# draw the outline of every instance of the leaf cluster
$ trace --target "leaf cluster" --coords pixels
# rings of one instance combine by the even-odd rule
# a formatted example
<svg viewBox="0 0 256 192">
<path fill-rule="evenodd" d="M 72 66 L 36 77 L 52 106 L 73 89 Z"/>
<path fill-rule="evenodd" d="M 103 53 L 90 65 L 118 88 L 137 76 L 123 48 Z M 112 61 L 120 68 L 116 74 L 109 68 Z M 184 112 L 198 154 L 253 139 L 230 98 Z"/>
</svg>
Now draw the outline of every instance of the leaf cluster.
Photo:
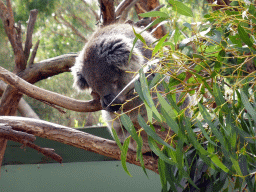
<svg viewBox="0 0 256 192">
<path fill-rule="evenodd" d="M 121 119 L 125 129 L 130 133 L 132 138 L 137 142 L 137 155 L 143 167 L 140 132 L 145 131 L 148 135 L 148 142 L 152 150 L 159 158 L 158 165 L 163 191 L 223 191 L 244 190 L 255 191 L 256 145 L 255 139 L 256 111 L 255 99 L 256 95 L 255 83 L 256 27 L 256 19 L 255 3 L 247 1 L 233 1 L 230 5 L 206 15 L 202 23 L 181 23 L 175 22 L 177 18 L 170 18 L 168 13 L 158 11 L 140 15 L 147 17 L 158 17 L 152 25 L 163 22 L 172 23 L 173 31 L 165 36 L 156 43 L 153 52 L 154 58 L 162 58 L 154 72 L 155 76 L 153 80 L 148 80 L 142 70 L 139 72 L 140 78 L 135 87 L 138 94 L 144 103 L 148 116 L 147 121 L 138 114 L 138 121 L 143 130 L 136 130 L 128 116 L 124 114 Z M 178 15 L 189 17 L 193 16 L 192 10 L 182 2 L 169 0 L 169 8 Z M 173 135 L 168 135 L 164 140 L 157 135 L 154 126 L 156 122 L 168 125 L 169 129 L 173 131 Z M 122 161 L 125 162 L 125 152 L 128 147 L 130 137 L 123 145 L 119 144 L 123 152 Z M 188 108 L 181 109 L 187 95 L 192 99 Z M 142 38 L 141 34 L 136 34 L 138 39 Z M 159 86 L 164 87 L 164 91 L 160 91 Z M 179 101 L 175 96 L 179 92 Z"/>
</svg>

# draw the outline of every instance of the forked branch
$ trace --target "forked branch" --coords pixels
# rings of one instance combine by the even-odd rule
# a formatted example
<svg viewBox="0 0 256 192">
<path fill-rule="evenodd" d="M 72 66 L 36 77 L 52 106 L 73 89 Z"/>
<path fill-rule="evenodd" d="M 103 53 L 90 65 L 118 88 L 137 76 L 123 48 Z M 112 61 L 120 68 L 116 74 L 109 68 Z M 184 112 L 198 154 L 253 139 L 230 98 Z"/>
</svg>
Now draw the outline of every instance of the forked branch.
<svg viewBox="0 0 256 192">
<path fill-rule="evenodd" d="M 19 92 L 27 95 L 38 100 L 47 102 L 67 109 L 75 111 L 84 112 L 92 112 L 97 111 L 102 109 L 99 100 L 81 101 L 64 96 L 47 90 L 42 89 L 27 82 L 16 75 L 1 67 L 0 68 L 0 79 L 2 80 L 13 87 L 15 87 Z"/>
<path fill-rule="evenodd" d="M 34 135 L 70 145 L 73 146 L 100 154 L 109 157 L 119 160 L 121 159 L 121 153 L 115 141 L 110 140 L 99 137 L 74 129 L 60 125 L 48 122 L 41 120 L 35 120 L 30 118 L 7 116 L 2 116 L 0 119 L 0 123 L 2 123 L 12 127 L 15 130 L 24 132 L 28 132 Z M 158 173 L 158 167 L 157 158 L 151 156 L 143 155 L 145 167 L 146 168 L 155 172 Z M 140 162 L 136 160 L 136 153 L 128 149 L 127 158 L 127 162 L 140 166 Z"/>
</svg>

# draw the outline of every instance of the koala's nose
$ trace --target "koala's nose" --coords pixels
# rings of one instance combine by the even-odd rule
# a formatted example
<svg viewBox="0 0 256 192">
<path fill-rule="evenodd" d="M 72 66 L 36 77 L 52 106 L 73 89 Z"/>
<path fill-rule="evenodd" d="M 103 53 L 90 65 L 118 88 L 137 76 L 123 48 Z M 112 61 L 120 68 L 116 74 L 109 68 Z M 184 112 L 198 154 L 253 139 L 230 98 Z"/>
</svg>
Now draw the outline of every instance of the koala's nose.
<svg viewBox="0 0 256 192">
<path fill-rule="evenodd" d="M 104 109 L 110 112 L 114 112 L 119 110 L 121 106 L 120 104 L 122 104 L 118 98 L 115 99 L 115 96 L 111 94 L 107 95 L 105 95 L 101 101 L 102 101 L 101 104 L 103 108 Z"/>
</svg>

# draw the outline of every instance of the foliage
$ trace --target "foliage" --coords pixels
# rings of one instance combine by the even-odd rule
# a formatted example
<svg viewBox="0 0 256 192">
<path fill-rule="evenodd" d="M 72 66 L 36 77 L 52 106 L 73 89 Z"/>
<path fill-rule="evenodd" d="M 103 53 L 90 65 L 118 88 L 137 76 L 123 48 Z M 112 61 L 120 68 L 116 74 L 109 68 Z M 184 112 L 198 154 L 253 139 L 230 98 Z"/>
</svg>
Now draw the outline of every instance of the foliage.
<svg viewBox="0 0 256 192">
<path fill-rule="evenodd" d="M 56 1 L 48 0 L 27 0 L 23 1 L 19 0 L 12 1 L 15 21 L 16 22 L 20 21 L 22 30 L 22 38 L 24 43 L 25 37 L 25 32 L 30 10 L 35 9 L 39 10 L 33 36 L 33 45 L 35 45 L 36 41 L 40 40 L 39 48 L 36 55 L 35 62 L 41 61 L 46 59 L 73 52 L 79 52 L 85 44 L 71 29 L 71 28 L 65 25 L 64 20 L 69 23 L 86 37 L 88 35 L 92 33 L 96 25 L 96 20 L 90 10 L 95 10 L 99 9 L 95 1 L 87 4 L 80 0 L 69 1 L 65 0 Z M 91 114 L 79 113 L 68 111 L 64 114 L 61 113 L 57 110 L 43 103 L 28 97 L 24 96 L 26 100 L 39 116 L 42 119 L 68 126 L 81 126 L 94 124 L 98 124 L 99 113 Z M 60 75 L 53 77 L 38 83 L 36 85 L 42 88 L 53 91 L 68 96 L 83 100 L 91 99 L 90 95 L 83 93 L 79 93 L 72 87 L 73 81 L 71 74 L 65 73 Z M 0 49 L 0 56 L 1 66 L 11 71 L 13 70 L 14 63 L 14 59 L 10 44 L 2 26 L 0 22 L 0 44 L 2 45 Z M 86 26 L 80 22 L 86 21 Z M 61 15 L 63 19 L 59 19 Z M 89 123 L 89 119 L 93 121 Z"/>
<path fill-rule="evenodd" d="M 173 32 L 158 41 L 153 51 L 156 58 L 163 58 L 154 73 L 156 77 L 151 81 L 147 80 L 144 73 L 140 72 L 140 79 L 137 83 L 136 90 L 146 107 L 148 115 L 148 123 L 138 114 L 139 123 L 148 134 L 148 141 L 152 150 L 159 158 L 159 172 L 164 191 L 240 191 L 245 190 L 256 191 L 255 178 L 256 158 L 255 137 L 256 113 L 255 99 L 256 95 L 255 88 L 255 64 L 256 46 L 255 42 L 256 18 L 255 4 L 248 1 L 234 1 L 228 6 L 205 15 L 202 23 L 177 22 L 180 14 L 191 18 L 193 13 L 189 5 L 173 0 L 169 0 L 168 4 L 177 17 L 169 17 L 166 12 L 154 12 L 144 16 L 158 16 L 157 22 L 169 22 L 173 27 Z M 124 114 L 121 119 L 124 126 L 138 144 L 138 150 L 137 155 L 142 164 L 141 153 L 142 140 L 139 133 L 134 129 L 128 116 Z M 172 136 L 167 136 L 164 141 L 154 132 L 154 122 L 167 124 L 174 133 Z M 187 115 L 186 109 L 181 110 L 179 107 L 184 101 L 186 94 L 190 95 L 193 102 L 190 107 L 192 116 Z M 124 153 L 129 142 L 127 140 L 121 148 Z M 157 95 L 158 105 L 154 104 L 152 95 Z M 180 101 L 176 103 L 176 92 L 180 92 Z M 164 86 L 165 92 L 159 92 L 158 86 Z M 168 82 L 164 81 L 166 77 L 170 78 Z M 126 160 L 123 155 L 122 161 Z M 183 89 L 179 87 L 182 83 Z M 138 38 L 142 37 L 136 34 Z"/>
</svg>

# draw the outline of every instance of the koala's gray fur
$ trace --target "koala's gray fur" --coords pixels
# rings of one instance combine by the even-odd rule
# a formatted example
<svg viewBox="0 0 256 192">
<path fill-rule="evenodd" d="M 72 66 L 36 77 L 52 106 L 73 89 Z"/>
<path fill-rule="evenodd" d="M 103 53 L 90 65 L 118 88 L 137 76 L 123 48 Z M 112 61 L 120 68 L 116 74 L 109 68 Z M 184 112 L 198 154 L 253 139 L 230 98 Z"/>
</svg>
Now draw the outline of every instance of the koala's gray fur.
<svg viewBox="0 0 256 192">
<path fill-rule="evenodd" d="M 151 57 L 152 53 L 149 49 L 145 49 L 143 44 L 141 41 L 137 41 L 129 64 L 128 61 L 129 55 L 132 48 L 135 37 L 132 26 L 128 24 L 113 24 L 99 29 L 94 33 L 77 58 L 74 67 L 72 67 L 72 71 L 74 78 L 74 85 L 82 90 L 89 88 L 100 96 L 100 101 L 104 110 L 102 112 L 104 118 L 107 122 L 110 133 L 112 127 L 115 129 L 121 142 L 123 142 L 130 135 L 122 126 L 115 113 L 120 113 L 120 105 L 122 105 L 122 110 L 128 114 L 133 122 L 136 129 L 140 128 L 137 119 L 138 111 L 143 117 L 147 117 L 145 108 L 133 110 L 132 109 L 142 104 L 142 102 L 138 97 L 134 99 L 134 84 L 129 85 L 114 101 L 110 106 L 108 106 L 120 92 L 134 77 L 134 73 L 130 72 L 137 72 Z M 150 34 L 144 30 L 141 35 L 143 36 L 148 46 L 149 46 L 157 40 Z M 142 151 L 144 152 L 151 151 L 147 143 L 147 137 L 146 133 L 142 132 L 143 143 L 144 143 Z M 132 139 L 129 148 L 136 150 L 136 144 Z M 138 33 L 143 30 L 134 26 L 135 31 Z M 160 128 L 155 131 L 160 134 Z M 127 102 L 124 101 L 131 99 L 131 101 Z"/>
</svg>

